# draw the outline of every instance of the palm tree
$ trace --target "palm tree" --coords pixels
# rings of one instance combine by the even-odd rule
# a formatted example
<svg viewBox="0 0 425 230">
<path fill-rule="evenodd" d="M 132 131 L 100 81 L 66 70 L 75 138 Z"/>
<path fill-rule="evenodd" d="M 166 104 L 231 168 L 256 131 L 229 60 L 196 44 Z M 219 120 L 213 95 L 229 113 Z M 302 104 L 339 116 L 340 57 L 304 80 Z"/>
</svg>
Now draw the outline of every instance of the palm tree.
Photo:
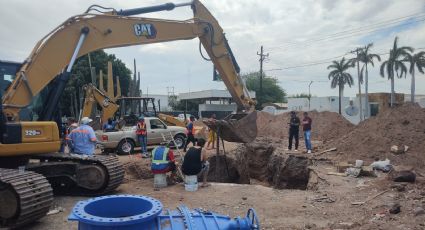
<svg viewBox="0 0 425 230">
<path fill-rule="evenodd" d="M 374 68 L 374 61 L 372 60 L 376 59 L 381 62 L 381 57 L 377 54 L 369 53 L 370 48 L 373 46 L 373 43 L 370 43 L 361 51 L 360 56 L 360 60 L 363 64 L 363 66 L 361 71 L 361 75 L 363 75 L 364 70 L 365 72 L 365 104 L 366 108 L 365 117 L 369 117 L 370 113 L 369 99 L 368 94 L 368 64 L 371 64 Z M 363 78 L 363 77 L 364 76 L 360 77 Z"/>
<path fill-rule="evenodd" d="M 351 61 L 347 61 L 345 60 L 347 59 L 343 58 L 338 62 L 339 61 L 333 61 L 332 64 L 327 67 L 327 69 L 332 69 L 328 76 L 329 80 L 331 80 L 331 88 L 336 88 L 338 85 L 339 89 L 339 114 L 341 114 L 341 101 L 344 88 L 345 85 L 348 84 L 350 88 L 353 84 L 354 86 L 354 81 L 350 73 L 346 72 L 349 68 L 353 67 L 353 65 Z"/>
<path fill-rule="evenodd" d="M 409 73 L 410 73 L 412 77 L 411 80 L 411 102 L 414 103 L 415 101 L 415 71 L 416 67 L 419 71 L 419 72 L 423 74 L 424 72 L 423 68 L 425 68 L 425 51 L 421 51 L 421 52 L 414 54 L 407 54 L 405 57 L 404 61 L 410 63 Z"/>
<path fill-rule="evenodd" d="M 391 97 L 390 104 L 392 108 L 394 104 L 394 98 L 395 94 L 394 87 L 394 78 L 395 74 L 398 78 L 401 78 L 407 74 L 407 69 L 402 60 L 407 54 L 408 56 L 408 52 L 413 52 L 413 48 L 409 47 L 397 47 L 397 45 L 398 37 L 395 37 L 393 48 L 390 51 L 389 58 L 381 64 L 380 71 L 380 75 L 385 78 L 385 71 L 387 74 L 388 78 L 391 82 Z"/>
<path fill-rule="evenodd" d="M 363 77 L 360 73 L 360 63 L 359 65 L 360 59 L 360 55 L 363 49 L 362 48 L 358 48 L 354 51 L 351 52 L 356 54 L 356 57 L 349 60 L 352 62 L 352 66 L 354 67 L 357 66 L 358 85 L 359 95 L 359 99 L 360 111 L 359 115 L 360 117 L 360 121 L 364 120 L 363 119 L 363 112 L 361 88 L 361 84 L 363 84 Z"/>
</svg>

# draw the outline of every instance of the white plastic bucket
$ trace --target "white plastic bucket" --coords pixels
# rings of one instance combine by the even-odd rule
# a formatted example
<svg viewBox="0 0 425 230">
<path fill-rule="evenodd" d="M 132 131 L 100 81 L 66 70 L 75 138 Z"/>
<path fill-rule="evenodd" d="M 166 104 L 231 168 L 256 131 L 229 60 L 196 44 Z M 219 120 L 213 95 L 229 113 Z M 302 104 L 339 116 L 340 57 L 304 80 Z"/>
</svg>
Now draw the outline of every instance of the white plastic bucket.
<svg viewBox="0 0 425 230">
<path fill-rule="evenodd" d="M 198 185 L 197 176 L 195 175 L 190 176 L 186 175 L 185 178 L 185 190 L 188 191 L 193 192 L 198 190 Z"/>
<path fill-rule="evenodd" d="M 167 187 L 167 185 L 166 174 L 154 174 L 154 187 L 156 188 L 160 188 Z"/>
<path fill-rule="evenodd" d="M 359 168 L 363 166 L 363 160 L 356 160 L 355 163 L 355 167 Z"/>
</svg>

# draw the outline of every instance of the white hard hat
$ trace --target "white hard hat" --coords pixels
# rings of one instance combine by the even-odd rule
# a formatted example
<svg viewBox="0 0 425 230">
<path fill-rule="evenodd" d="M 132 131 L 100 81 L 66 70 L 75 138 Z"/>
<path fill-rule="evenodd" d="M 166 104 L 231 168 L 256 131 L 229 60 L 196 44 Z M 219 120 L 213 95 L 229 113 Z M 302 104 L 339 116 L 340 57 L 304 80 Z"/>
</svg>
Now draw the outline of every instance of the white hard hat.
<svg viewBox="0 0 425 230">
<path fill-rule="evenodd" d="M 80 124 L 88 124 L 93 121 L 93 120 L 87 117 L 83 117 L 80 122 L 82 123 Z"/>
</svg>

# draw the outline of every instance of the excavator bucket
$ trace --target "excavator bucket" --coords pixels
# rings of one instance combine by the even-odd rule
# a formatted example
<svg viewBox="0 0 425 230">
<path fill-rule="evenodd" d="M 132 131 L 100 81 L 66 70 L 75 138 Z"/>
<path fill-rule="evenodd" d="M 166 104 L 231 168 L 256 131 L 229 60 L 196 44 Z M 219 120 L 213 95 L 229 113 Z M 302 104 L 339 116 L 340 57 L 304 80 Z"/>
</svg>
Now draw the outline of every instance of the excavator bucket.
<svg viewBox="0 0 425 230">
<path fill-rule="evenodd" d="M 225 140 L 231 142 L 246 143 L 253 142 L 257 135 L 257 126 L 256 122 L 257 118 L 257 114 L 255 111 L 247 114 L 232 114 L 228 116 L 222 120 L 214 120 L 216 121 L 208 120 L 202 120 L 206 125 L 213 130 L 218 133 L 219 137 Z"/>
</svg>

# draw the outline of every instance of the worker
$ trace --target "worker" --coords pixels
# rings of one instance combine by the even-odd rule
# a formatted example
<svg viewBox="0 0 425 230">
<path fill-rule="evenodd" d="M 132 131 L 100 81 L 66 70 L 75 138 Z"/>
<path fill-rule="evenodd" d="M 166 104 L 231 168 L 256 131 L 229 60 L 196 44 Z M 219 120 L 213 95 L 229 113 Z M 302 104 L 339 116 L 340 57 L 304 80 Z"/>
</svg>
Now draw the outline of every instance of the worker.
<svg viewBox="0 0 425 230">
<path fill-rule="evenodd" d="M 111 132 L 115 131 L 116 122 L 111 118 L 108 118 L 107 124 L 106 122 L 103 126 L 103 131 L 106 132 Z"/>
<path fill-rule="evenodd" d="M 67 138 L 71 141 L 71 151 L 72 153 L 88 155 L 93 155 L 95 150 L 95 148 L 97 141 L 93 128 L 88 124 L 93 120 L 87 117 L 83 117 L 80 122 L 82 124 L 78 127 L 71 131 Z"/>
<path fill-rule="evenodd" d="M 312 152 L 311 137 L 311 133 L 312 119 L 309 117 L 307 112 L 304 112 L 303 116 L 304 116 L 302 121 L 304 136 L 305 143 L 307 151 L 307 153 L 311 153 Z"/>
<path fill-rule="evenodd" d="M 73 130 L 78 127 L 78 125 L 74 117 L 68 117 L 66 123 L 66 125 L 64 133 L 65 133 L 63 142 L 61 147 L 60 152 L 67 153 L 71 152 L 70 151 L 70 144 L 71 144 L 67 137 L 71 132 Z"/>
<path fill-rule="evenodd" d="M 193 122 L 195 121 L 195 118 L 192 114 L 190 117 L 190 120 L 186 127 L 187 138 L 186 141 L 184 148 L 184 151 L 185 153 L 190 142 L 192 142 L 193 146 L 195 146 L 196 138 L 195 140 L 194 133 L 194 126 Z"/>
<path fill-rule="evenodd" d="M 291 115 L 290 122 L 288 123 L 290 127 L 289 130 L 289 141 L 288 150 L 292 150 L 292 144 L 294 137 L 295 139 L 295 151 L 298 151 L 299 141 L 299 132 L 300 120 L 297 116 L 296 112 L 295 111 L 291 111 Z"/>
<path fill-rule="evenodd" d="M 147 127 L 145 122 L 145 118 L 142 116 L 138 118 L 140 119 L 139 120 L 137 124 L 136 132 L 141 149 L 142 157 L 144 158 L 148 158 L 147 145 Z"/>
<path fill-rule="evenodd" d="M 184 157 L 183 165 L 182 166 L 182 170 L 183 174 L 190 176 L 197 175 L 202 177 L 203 178 L 203 182 L 201 186 L 202 187 L 206 187 L 210 185 L 207 183 L 207 179 L 209 168 L 209 163 L 207 160 L 207 153 L 205 149 L 203 148 L 205 144 L 205 139 L 201 138 L 200 137 L 197 141 L 197 145 L 190 148 L 189 149 L 186 153 Z"/>
<path fill-rule="evenodd" d="M 67 134 L 70 134 L 72 130 L 77 128 L 78 126 L 78 124 L 75 118 L 71 117 L 70 116 L 67 120 Z"/>
<path fill-rule="evenodd" d="M 215 131 L 210 128 L 208 128 L 208 137 L 207 148 L 208 150 L 211 149 L 210 146 L 211 143 L 212 145 L 212 149 L 215 149 L 215 142 L 217 138 L 217 135 Z M 210 120 L 210 121 L 214 122 L 216 119 L 216 115 L 214 114 L 212 114 Z"/>
<path fill-rule="evenodd" d="M 172 182 L 173 183 L 174 183 L 176 175 L 176 167 L 174 155 L 173 151 L 169 148 L 168 144 L 164 143 L 161 143 L 161 146 L 156 147 L 152 150 L 151 165 L 151 169 L 153 174 L 164 174 L 168 172 L 172 172 L 170 178 Z"/>
</svg>

